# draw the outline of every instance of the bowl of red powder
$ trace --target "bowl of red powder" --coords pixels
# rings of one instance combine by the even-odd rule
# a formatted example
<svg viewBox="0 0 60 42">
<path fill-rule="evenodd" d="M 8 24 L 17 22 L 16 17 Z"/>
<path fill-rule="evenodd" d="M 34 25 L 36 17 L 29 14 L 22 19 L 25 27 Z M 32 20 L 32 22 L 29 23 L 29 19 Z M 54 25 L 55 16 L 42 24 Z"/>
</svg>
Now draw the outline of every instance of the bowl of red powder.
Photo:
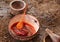
<svg viewBox="0 0 60 42">
<path fill-rule="evenodd" d="M 23 24 L 23 28 L 19 30 L 20 29 L 17 29 L 16 25 L 18 24 L 22 16 L 23 15 L 17 15 L 11 19 L 9 23 L 8 30 L 10 34 L 14 39 L 23 40 L 29 40 L 33 38 L 34 36 L 34 34 L 35 36 L 39 28 L 39 23 L 37 19 L 33 16 L 29 15 L 25 15 L 25 16 Z"/>
</svg>

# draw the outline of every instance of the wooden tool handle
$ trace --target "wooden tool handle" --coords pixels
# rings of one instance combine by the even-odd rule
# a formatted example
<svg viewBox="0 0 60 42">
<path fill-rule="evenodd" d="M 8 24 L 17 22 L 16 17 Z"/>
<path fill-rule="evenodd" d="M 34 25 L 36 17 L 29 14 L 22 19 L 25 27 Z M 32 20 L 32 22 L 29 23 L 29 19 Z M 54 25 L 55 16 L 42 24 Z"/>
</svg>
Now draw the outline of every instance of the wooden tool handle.
<svg viewBox="0 0 60 42">
<path fill-rule="evenodd" d="M 18 24 L 16 25 L 17 29 L 22 29 L 23 27 L 23 22 L 25 18 L 25 16 L 27 9 L 27 4 L 26 7 L 24 10 L 24 12 Z"/>
</svg>

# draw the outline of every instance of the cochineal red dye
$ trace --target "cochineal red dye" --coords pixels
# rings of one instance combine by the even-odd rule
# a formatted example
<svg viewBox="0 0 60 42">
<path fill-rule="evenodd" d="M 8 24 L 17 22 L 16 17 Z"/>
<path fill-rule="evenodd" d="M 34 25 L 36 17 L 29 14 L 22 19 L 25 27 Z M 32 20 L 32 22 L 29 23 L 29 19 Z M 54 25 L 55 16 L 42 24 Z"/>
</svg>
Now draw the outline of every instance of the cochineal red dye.
<svg viewBox="0 0 60 42">
<path fill-rule="evenodd" d="M 29 24 L 25 22 L 24 23 L 24 27 L 20 30 L 17 29 L 16 26 L 18 22 L 17 22 L 13 24 L 11 28 L 11 31 L 12 29 L 14 33 L 19 36 L 29 36 L 33 35 L 36 31 L 35 31 L 34 27 Z"/>
</svg>

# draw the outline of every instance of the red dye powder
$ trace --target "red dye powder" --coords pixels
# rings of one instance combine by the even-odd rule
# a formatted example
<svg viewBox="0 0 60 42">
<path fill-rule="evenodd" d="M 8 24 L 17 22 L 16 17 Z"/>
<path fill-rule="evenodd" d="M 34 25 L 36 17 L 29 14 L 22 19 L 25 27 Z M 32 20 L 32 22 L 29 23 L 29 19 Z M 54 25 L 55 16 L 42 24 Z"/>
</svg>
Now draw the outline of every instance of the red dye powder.
<svg viewBox="0 0 60 42">
<path fill-rule="evenodd" d="M 34 27 L 29 24 L 25 22 L 24 23 L 24 27 L 20 30 L 17 29 L 16 26 L 18 22 L 16 23 L 14 23 L 11 28 L 11 31 L 12 29 L 14 33 L 19 36 L 29 36 L 33 35 L 36 31 L 35 31 Z"/>
</svg>

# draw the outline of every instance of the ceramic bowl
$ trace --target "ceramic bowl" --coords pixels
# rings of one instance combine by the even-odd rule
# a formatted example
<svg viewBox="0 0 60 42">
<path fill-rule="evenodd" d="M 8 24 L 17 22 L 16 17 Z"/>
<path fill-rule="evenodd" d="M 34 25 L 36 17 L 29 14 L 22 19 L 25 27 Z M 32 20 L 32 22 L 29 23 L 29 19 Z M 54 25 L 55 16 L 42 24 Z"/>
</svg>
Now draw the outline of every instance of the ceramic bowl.
<svg viewBox="0 0 60 42">
<path fill-rule="evenodd" d="M 23 40 L 29 40 L 33 38 L 33 36 L 34 38 L 39 28 L 39 22 L 34 16 L 30 15 L 25 15 L 25 22 L 26 22 L 32 25 L 34 28 L 36 32 L 32 35 L 28 37 L 20 37 L 16 35 L 13 31 L 14 30 L 11 30 L 12 25 L 17 22 L 21 20 L 20 19 L 22 15 L 17 15 L 11 19 L 9 23 L 8 30 L 10 34 L 14 39 Z"/>
</svg>

